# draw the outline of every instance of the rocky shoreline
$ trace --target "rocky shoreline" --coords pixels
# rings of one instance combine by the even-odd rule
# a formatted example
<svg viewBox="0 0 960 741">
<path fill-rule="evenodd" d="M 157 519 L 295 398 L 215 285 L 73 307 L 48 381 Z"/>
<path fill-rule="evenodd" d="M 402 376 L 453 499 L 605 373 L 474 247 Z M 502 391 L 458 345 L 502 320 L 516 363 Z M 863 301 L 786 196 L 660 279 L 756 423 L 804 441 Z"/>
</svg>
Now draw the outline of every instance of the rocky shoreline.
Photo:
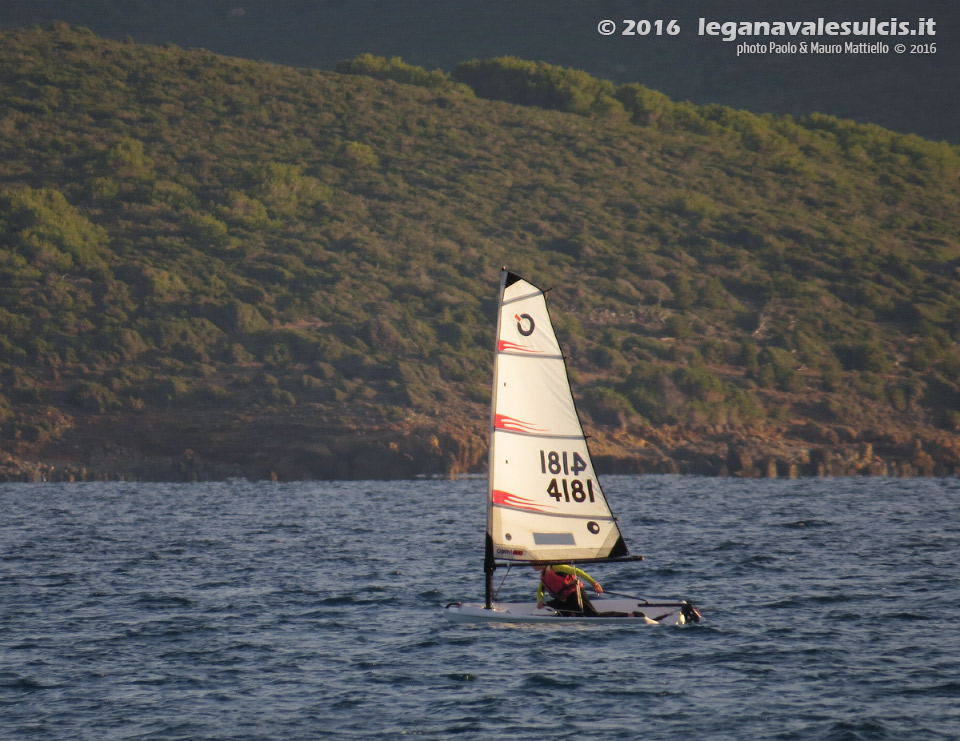
<svg viewBox="0 0 960 741">
<path fill-rule="evenodd" d="M 853 446 L 807 450 L 803 454 L 785 457 L 772 450 L 750 445 L 731 445 L 725 455 L 691 453 L 681 450 L 673 451 L 673 455 L 639 455 L 634 458 L 622 458 L 610 456 L 596 456 L 595 464 L 601 472 L 627 474 L 674 474 L 716 477 L 763 478 L 842 477 L 939 477 L 960 475 L 960 465 L 954 460 L 937 460 L 920 447 L 912 453 L 904 453 L 891 458 L 877 456 L 870 442 Z"/>
<path fill-rule="evenodd" d="M 854 476 L 890 477 L 938 477 L 960 475 L 960 439 L 941 430 L 860 430 L 843 427 L 828 427 L 809 422 L 797 425 L 768 426 L 753 430 L 737 429 L 732 430 L 675 428 L 648 430 L 641 448 L 630 455 L 594 455 L 597 469 L 621 473 L 652 473 L 751 478 L 849 477 Z"/>
<path fill-rule="evenodd" d="M 378 480 L 449 477 L 486 472 L 486 440 L 477 430 L 439 429 L 355 431 L 351 434 L 306 435 L 297 440 L 274 438 L 265 430 L 259 440 L 272 440 L 271 444 L 230 446 L 231 441 L 211 434 L 204 446 L 186 436 L 184 442 L 193 446 L 174 451 L 173 441 L 151 447 L 109 444 L 64 456 L 62 449 L 47 456 L 25 457 L 0 451 L 0 482 L 164 481 L 169 482 L 220 481 L 234 478 L 277 481 L 374 479 Z M 670 474 L 750 478 L 960 476 L 960 445 L 954 436 L 900 436 L 846 432 L 844 441 L 834 432 L 815 431 L 830 440 L 811 443 L 809 433 L 774 439 L 752 437 L 741 432 L 673 429 L 602 435 L 590 442 L 599 474 Z"/>
</svg>

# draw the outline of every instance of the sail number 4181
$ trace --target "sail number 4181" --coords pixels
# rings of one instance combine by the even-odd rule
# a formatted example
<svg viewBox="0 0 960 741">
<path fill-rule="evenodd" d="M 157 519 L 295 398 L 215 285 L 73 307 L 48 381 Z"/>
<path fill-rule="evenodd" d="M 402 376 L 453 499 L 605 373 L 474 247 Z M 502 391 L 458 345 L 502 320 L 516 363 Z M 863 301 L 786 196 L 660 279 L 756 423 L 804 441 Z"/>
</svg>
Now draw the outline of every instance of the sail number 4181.
<svg viewBox="0 0 960 741">
<path fill-rule="evenodd" d="M 578 452 L 569 453 L 565 451 L 561 452 L 540 450 L 541 473 L 578 477 L 587 467 L 587 463 Z M 587 478 L 586 483 L 577 477 L 570 481 L 565 478 L 553 478 L 547 488 L 547 494 L 558 501 L 591 502 L 595 501 L 592 479 Z"/>
<path fill-rule="evenodd" d="M 554 498 L 558 501 L 574 502 L 595 501 L 592 480 L 588 478 L 585 485 L 581 479 L 577 479 L 569 480 L 564 478 L 559 480 L 555 478 L 551 480 L 547 490 L 548 495 Z"/>
</svg>

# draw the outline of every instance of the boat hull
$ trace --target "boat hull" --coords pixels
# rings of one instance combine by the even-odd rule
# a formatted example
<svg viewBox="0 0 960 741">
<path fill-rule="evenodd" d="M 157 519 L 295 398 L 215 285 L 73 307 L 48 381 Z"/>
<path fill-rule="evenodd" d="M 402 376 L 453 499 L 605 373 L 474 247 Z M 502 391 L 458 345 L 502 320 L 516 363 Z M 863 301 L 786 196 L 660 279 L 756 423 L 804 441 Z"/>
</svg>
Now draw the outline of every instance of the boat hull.
<svg viewBox="0 0 960 741">
<path fill-rule="evenodd" d="M 494 603 L 490 610 L 480 603 L 449 603 L 444 609 L 444 616 L 451 621 L 469 623 L 487 623 L 492 622 L 515 623 L 624 623 L 638 625 L 682 625 L 692 622 L 700 622 L 702 618 L 696 608 L 685 602 L 658 601 L 638 599 L 619 598 L 615 599 L 591 599 L 595 608 L 602 613 L 621 613 L 625 616 L 590 617 L 575 615 L 563 615 L 549 607 L 538 609 L 535 603 Z"/>
</svg>

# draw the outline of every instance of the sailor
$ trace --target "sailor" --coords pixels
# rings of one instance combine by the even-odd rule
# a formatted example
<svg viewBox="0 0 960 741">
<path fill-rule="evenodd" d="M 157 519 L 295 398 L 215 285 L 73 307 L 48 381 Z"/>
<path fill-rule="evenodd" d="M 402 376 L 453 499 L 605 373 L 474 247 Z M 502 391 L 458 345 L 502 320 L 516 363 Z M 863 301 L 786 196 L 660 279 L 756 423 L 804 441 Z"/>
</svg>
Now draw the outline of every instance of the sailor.
<svg viewBox="0 0 960 741">
<path fill-rule="evenodd" d="M 598 612 L 584 593 L 582 579 L 590 583 L 598 595 L 604 593 L 601 584 L 579 568 L 564 564 L 532 564 L 533 568 L 540 572 L 540 581 L 537 593 L 537 607 L 541 610 L 544 606 L 545 589 L 554 598 L 549 601 L 549 606 L 563 613 L 571 613 L 589 616 L 599 616 Z"/>
</svg>

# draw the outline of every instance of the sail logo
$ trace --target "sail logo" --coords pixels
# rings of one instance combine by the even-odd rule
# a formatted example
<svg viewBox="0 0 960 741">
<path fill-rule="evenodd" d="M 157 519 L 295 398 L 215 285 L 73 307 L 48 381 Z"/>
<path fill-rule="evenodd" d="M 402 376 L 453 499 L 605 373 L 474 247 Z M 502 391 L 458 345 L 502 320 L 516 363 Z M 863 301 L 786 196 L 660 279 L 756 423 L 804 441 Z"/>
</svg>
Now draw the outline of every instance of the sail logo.
<svg viewBox="0 0 960 741">
<path fill-rule="evenodd" d="M 529 337 L 534 331 L 535 327 L 535 323 L 532 317 L 528 314 L 514 315 L 517 322 L 517 329 L 520 334 L 525 337 Z M 525 327 L 525 323 L 529 325 Z"/>
<path fill-rule="evenodd" d="M 506 415 L 495 414 L 494 427 L 505 431 L 527 433 L 531 434 L 548 432 L 548 430 L 536 426 L 530 423 L 510 417 Z"/>
<path fill-rule="evenodd" d="M 500 340 L 498 347 L 499 352 L 507 351 L 527 353 L 540 354 L 543 352 L 529 347 L 504 340 Z"/>
<path fill-rule="evenodd" d="M 492 500 L 495 505 L 499 505 L 539 512 L 555 509 L 552 505 L 544 505 L 532 500 L 505 491 L 493 489 L 491 493 Z"/>
</svg>

